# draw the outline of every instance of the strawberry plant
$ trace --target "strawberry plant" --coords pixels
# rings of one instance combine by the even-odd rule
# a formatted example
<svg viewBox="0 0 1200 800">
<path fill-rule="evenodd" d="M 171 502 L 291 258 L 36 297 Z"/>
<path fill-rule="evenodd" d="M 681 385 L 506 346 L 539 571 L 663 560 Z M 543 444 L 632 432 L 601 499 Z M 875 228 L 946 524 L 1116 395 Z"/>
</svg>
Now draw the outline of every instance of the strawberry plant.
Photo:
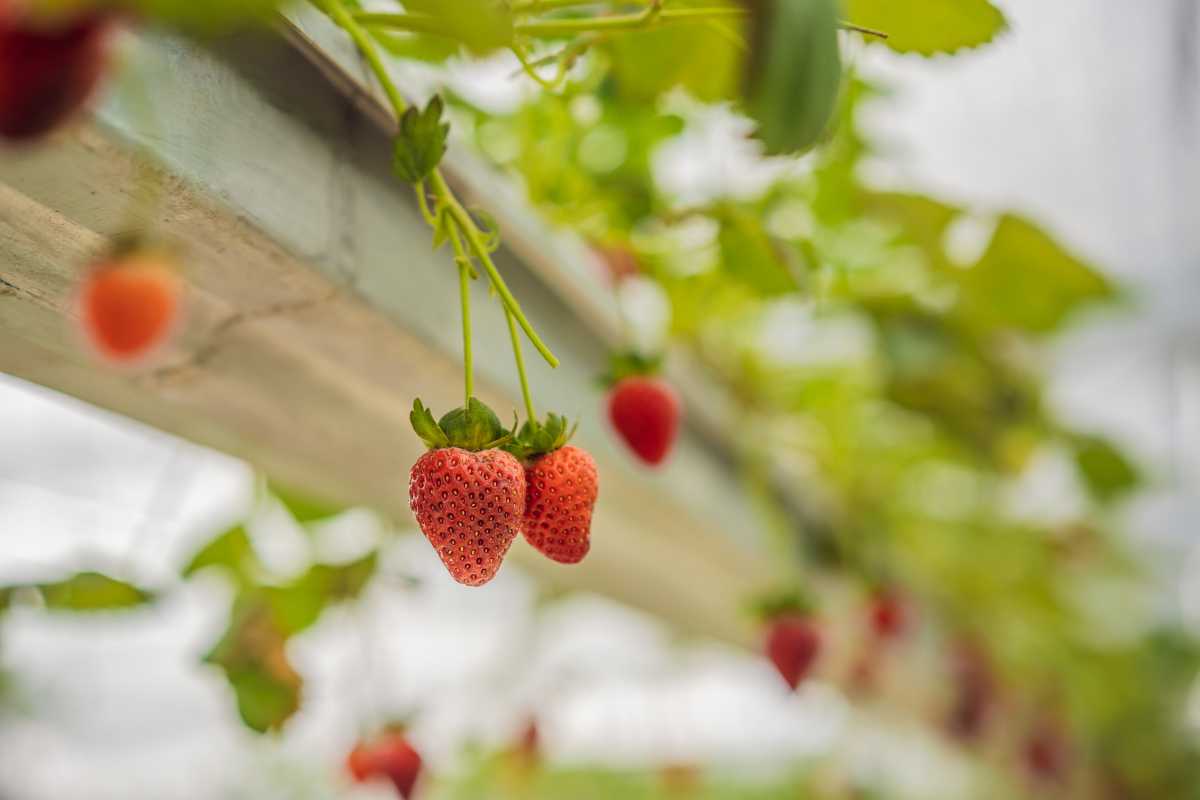
<svg viewBox="0 0 1200 800">
<path fill-rule="evenodd" d="M 862 45 L 917 56 L 948 55 L 989 43 L 1007 29 L 1004 14 L 988 0 L 414 0 L 367 6 L 351 0 L 314 0 L 310 3 L 354 43 L 394 116 L 391 172 L 412 191 L 433 243 L 457 272 L 462 334 L 463 405 L 437 418 L 417 399 L 410 420 L 428 450 L 411 468 L 409 498 L 418 525 L 454 580 L 474 587 L 492 580 L 518 534 L 556 563 L 575 564 L 589 553 L 600 471 L 563 414 L 538 412 L 521 348 L 558 364 L 499 268 L 500 231 L 486 211 L 467 204 L 442 167 L 455 133 L 513 178 L 540 212 L 599 253 L 609 284 L 647 283 L 660 293 L 667 311 L 665 352 L 694 368 L 688 412 L 745 480 L 763 519 L 739 518 L 730 534 L 777 555 L 780 581 L 801 592 L 887 584 L 841 620 L 835 608 L 777 607 L 766 617 L 764 655 L 793 690 L 823 661 L 821 676 L 834 682 L 841 626 L 867 638 L 859 674 L 872 677 L 881 659 L 927 658 L 928 716 L 961 752 L 1003 750 L 1023 779 L 1065 796 L 1183 797 L 1198 784 L 1196 749 L 1180 721 L 1198 657 L 1194 637 L 1168 615 L 1123 638 L 1097 635 L 1111 619 L 1087 605 L 1115 581 L 1148 595 L 1154 584 L 1118 532 L 1120 504 L 1137 493 L 1144 474 L 1114 442 L 1062 420 L 1046 397 L 1043 353 L 1083 313 L 1121 297 L 1121 289 L 1031 219 L 989 208 L 990 227 L 968 258 L 946 246 L 961 224 L 979 221 L 979 209 L 872 185 L 863 166 L 881 150 L 858 121 L 886 87 L 855 68 Z M 204 660 L 227 679 L 241 717 L 254 730 L 279 730 L 299 707 L 302 677 L 289 661 L 287 643 L 334 604 L 358 597 L 376 570 L 374 553 L 344 565 L 315 560 L 299 575 L 275 576 L 258 560 L 246 526 L 235 526 L 199 551 L 183 572 L 222 571 L 236 588 L 227 626 Z M 38 139 L 80 111 L 103 80 L 114 18 L 208 32 L 265 20 L 279 7 L 273 0 L 80 0 L 74 16 L 37 22 L 0 4 L 0 135 L 12 140 Z M 137 361 L 168 340 L 180 314 L 180 282 L 166 256 L 124 251 L 88 271 L 79 294 L 79 320 L 90 344 L 110 362 Z M 613 373 L 604 402 L 616 436 L 646 466 L 666 465 L 680 436 L 682 393 L 642 362 Z M 504 315 L 525 418 L 510 426 L 475 396 L 470 282 L 485 282 Z M 437 64 L 486 58 L 508 66 L 527 91 L 508 108 L 491 107 L 446 82 L 418 104 L 403 94 L 389 71 L 395 60 Z M 32 595 L 51 609 L 115 609 L 150 602 L 155 593 L 89 571 L 60 582 L 18 584 L 0 591 L 0 608 Z M 1073 520 L 1049 523 L 1012 514 L 1013 488 L 1038 458 L 1058 455 L 1082 494 Z M 658 772 L 566 771 L 533 758 L 541 771 L 520 788 L 583 797 L 579 785 L 609 787 L 616 797 L 708 792 L 709 778 L 665 788 Z M 707 161 L 684 187 L 661 168 L 671 151 L 705 134 L 707 118 L 726 114 L 732 133 L 711 148 L 758 184 L 716 187 Z M 422 762 L 407 742 L 365 740 L 349 760 L 354 777 L 383 776 L 407 797 Z M 1012 717 L 1052 691 L 1057 717 L 1012 737 Z M 332 512 L 272 488 L 299 524 L 320 525 Z M 766 796 L 813 792 L 799 779 Z M 920 600 L 920 637 L 912 621 Z"/>
</svg>

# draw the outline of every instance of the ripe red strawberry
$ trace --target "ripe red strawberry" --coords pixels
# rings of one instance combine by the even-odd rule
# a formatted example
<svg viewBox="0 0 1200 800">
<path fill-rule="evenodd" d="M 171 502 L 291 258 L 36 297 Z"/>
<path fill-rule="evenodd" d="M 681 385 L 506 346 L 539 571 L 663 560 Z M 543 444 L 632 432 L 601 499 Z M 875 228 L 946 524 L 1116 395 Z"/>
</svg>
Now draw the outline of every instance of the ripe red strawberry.
<svg viewBox="0 0 1200 800">
<path fill-rule="evenodd" d="M 770 621 L 766 641 L 765 652 L 787 685 L 794 690 L 808 675 L 821 650 L 821 635 L 818 625 L 811 617 L 800 615 L 788 615 L 778 617 Z"/>
<path fill-rule="evenodd" d="M 369 742 L 359 741 L 347 758 L 347 769 L 355 781 L 361 783 L 380 778 L 389 779 L 403 799 L 411 797 L 422 767 L 422 758 L 400 731 L 387 731 Z"/>
<path fill-rule="evenodd" d="M 83 280 L 79 294 L 80 320 L 86 337 L 100 355 L 115 362 L 131 362 L 144 358 L 165 342 L 179 319 L 182 283 L 169 257 L 149 250 L 133 250 L 115 255 L 93 267 Z"/>
<path fill-rule="evenodd" d="M 909 623 L 909 608 L 903 596 L 895 590 L 885 588 L 876 592 L 872 598 L 869 615 L 871 628 L 876 637 L 882 640 L 888 640 L 896 638 L 903 634 Z"/>
<path fill-rule="evenodd" d="M 410 416 L 415 430 L 433 449 L 418 458 L 410 473 L 410 505 L 422 530 L 455 580 L 468 586 L 479 586 L 493 579 L 520 528 L 526 497 L 524 469 L 514 456 L 495 447 L 509 439 L 494 412 L 472 397 L 466 407 L 449 412 L 437 423 L 418 399 Z"/>
<path fill-rule="evenodd" d="M 952 666 L 955 694 L 948 722 L 950 734 L 964 741 L 974 741 L 982 735 L 993 713 L 996 703 L 996 683 L 990 664 L 984 651 L 971 641 L 959 641 L 954 648 Z"/>
<path fill-rule="evenodd" d="M 1069 756 L 1067 741 L 1058 725 L 1049 721 L 1043 721 L 1036 726 L 1025 742 L 1023 755 L 1025 764 L 1031 776 L 1036 780 L 1049 783 L 1058 782 L 1064 779 L 1068 770 Z"/>
<path fill-rule="evenodd" d="M 537 458 L 526 469 L 527 495 L 523 529 L 526 540 L 546 556 L 559 563 L 574 564 L 582 560 L 589 552 L 592 513 L 598 496 L 598 472 L 592 456 L 582 449 L 572 446 L 565 446 Z"/>
<path fill-rule="evenodd" d="M 681 408 L 678 396 L 672 387 L 660 378 L 635 375 L 623 378 L 612 387 L 608 399 L 608 413 L 613 426 L 634 453 L 645 463 L 652 466 L 662 463 L 671 450 L 678 432 Z"/>
<path fill-rule="evenodd" d="M 541 739 L 539 727 L 536 718 L 530 717 L 518 732 L 509 749 L 514 763 L 523 769 L 528 770 L 536 767 L 541 758 Z"/>
<path fill-rule="evenodd" d="M 85 105 L 94 92 L 107 66 L 109 45 L 116 26 L 111 16 L 93 12 L 57 26 L 36 26 L 11 7 L 11 3 L 0 0 L 0 136 L 11 141 L 26 141 L 42 136 L 69 118 Z"/>
</svg>

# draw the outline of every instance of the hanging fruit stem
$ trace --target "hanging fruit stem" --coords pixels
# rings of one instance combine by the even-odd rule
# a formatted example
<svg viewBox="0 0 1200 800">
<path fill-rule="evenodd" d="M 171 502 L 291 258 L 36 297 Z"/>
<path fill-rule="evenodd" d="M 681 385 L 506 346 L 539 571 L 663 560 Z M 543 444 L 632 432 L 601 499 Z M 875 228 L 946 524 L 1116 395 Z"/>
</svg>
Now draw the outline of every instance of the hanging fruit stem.
<svg viewBox="0 0 1200 800">
<path fill-rule="evenodd" d="M 454 248 L 459 274 L 463 324 L 463 348 L 467 399 L 473 395 L 473 384 L 468 279 L 473 276 L 472 258 L 481 265 L 503 306 L 511 328 L 514 320 L 545 360 L 554 368 L 559 364 L 558 360 L 543 341 L 525 315 L 493 262 L 486 238 L 477 224 L 451 190 L 440 169 L 435 168 L 427 180 L 434 204 L 431 210 L 424 181 L 417 182 L 415 188 L 422 215 L 432 226 L 444 225 Z M 341 0 L 311 0 L 351 37 L 387 96 L 390 105 L 398 120 L 409 106 L 388 72 L 380 52 L 370 34 Z M 531 407 L 525 374 L 520 352 L 515 350 L 517 367 L 526 396 L 526 407 Z"/>
<path fill-rule="evenodd" d="M 536 412 L 533 403 L 526 373 L 519 335 L 513 317 L 506 309 L 505 314 L 512 344 L 514 357 L 518 373 L 524 402 L 528 420 L 531 426 L 537 424 Z"/>
</svg>

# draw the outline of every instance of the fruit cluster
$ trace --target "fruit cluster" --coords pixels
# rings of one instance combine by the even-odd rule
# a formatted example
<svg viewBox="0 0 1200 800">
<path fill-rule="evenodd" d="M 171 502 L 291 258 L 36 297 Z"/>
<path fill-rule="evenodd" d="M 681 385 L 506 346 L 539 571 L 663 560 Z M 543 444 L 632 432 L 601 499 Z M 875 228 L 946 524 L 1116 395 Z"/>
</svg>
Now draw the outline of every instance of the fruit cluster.
<svg viewBox="0 0 1200 800">
<path fill-rule="evenodd" d="M 464 407 L 451 411 L 437 421 L 418 399 L 410 416 L 414 429 L 430 448 L 411 468 L 409 489 L 410 505 L 421 529 L 456 582 L 471 586 L 481 585 L 493 579 L 518 532 L 523 532 L 528 542 L 552 560 L 567 564 L 580 562 L 589 551 L 591 519 L 598 492 L 598 476 L 594 458 L 584 450 L 567 444 L 571 434 L 564 418 L 551 413 L 545 423 L 529 419 L 519 432 L 506 431 L 493 411 L 473 396 Z"/>
</svg>

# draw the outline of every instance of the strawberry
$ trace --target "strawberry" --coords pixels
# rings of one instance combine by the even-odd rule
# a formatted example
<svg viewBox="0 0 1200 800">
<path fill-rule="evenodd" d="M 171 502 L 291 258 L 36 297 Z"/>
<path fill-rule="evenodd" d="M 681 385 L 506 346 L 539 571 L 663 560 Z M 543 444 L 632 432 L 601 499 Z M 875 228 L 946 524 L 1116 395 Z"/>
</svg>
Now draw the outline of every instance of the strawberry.
<svg viewBox="0 0 1200 800">
<path fill-rule="evenodd" d="M 519 730 L 508 750 L 513 764 L 522 770 L 528 771 L 537 767 L 541 760 L 541 737 L 539 728 L 536 718 L 530 717 Z"/>
<path fill-rule="evenodd" d="M 347 757 L 347 769 L 356 782 L 362 783 L 381 778 L 389 780 L 403 798 L 411 797 L 422 767 L 422 758 L 400 730 L 390 730 L 368 742 L 360 741 Z"/>
<path fill-rule="evenodd" d="M 135 246 L 120 250 L 93 267 L 84 279 L 79 293 L 80 321 L 86 337 L 100 355 L 113 362 L 130 362 L 142 359 L 162 345 L 168 338 L 180 315 L 182 283 L 169 256 Z"/>
<path fill-rule="evenodd" d="M 598 493 L 598 472 L 593 457 L 582 448 L 566 445 L 574 431 L 568 431 L 566 419 L 551 412 L 544 424 L 528 420 L 508 448 L 526 463 L 526 503 L 522 529 L 526 539 L 532 546 L 554 561 L 567 564 L 579 563 L 589 552 L 591 520 Z"/>
<path fill-rule="evenodd" d="M 955 695 L 947 723 L 951 735 L 963 741 L 973 741 L 982 736 L 995 708 L 996 700 L 996 684 L 991 665 L 983 649 L 970 640 L 961 640 L 954 645 L 952 671 L 955 688 Z"/>
<path fill-rule="evenodd" d="M 525 758 L 531 761 L 537 761 L 541 750 L 541 739 L 539 727 L 536 718 L 530 717 L 521 730 L 514 749 Z"/>
<path fill-rule="evenodd" d="M 621 352 L 612 354 L 609 370 L 602 380 L 609 388 L 607 403 L 609 418 L 615 430 L 639 459 L 651 466 L 659 465 L 667 458 L 677 436 L 681 413 L 681 402 L 671 385 L 655 376 L 660 366 L 660 358 L 647 357 L 635 352 Z"/>
<path fill-rule="evenodd" d="M 560 563 L 571 564 L 580 562 L 589 553 L 591 520 L 598 493 L 598 471 L 592 456 L 584 450 L 573 446 L 566 446 L 535 460 L 526 470 L 527 496 L 523 527 L 526 540 L 549 558 Z"/>
<path fill-rule="evenodd" d="M 526 497 L 524 469 L 514 456 L 496 448 L 510 438 L 491 409 L 473 397 L 466 407 L 456 409 L 435 422 L 431 413 L 416 399 L 410 419 L 416 432 L 432 449 L 420 457 L 410 471 L 410 505 L 420 527 L 455 580 L 470 587 L 485 584 L 494 577 L 520 528 Z"/>
<path fill-rule="evenodd" d="M 767 655 L 787 685 L 794 690 L 808 675 L 821 650 L 821 636 L 818 626 L 811 617 L 799 614 L 789 614 L 772 619 L 769 624 L 765 648 Z"/>
<path fill-rule="evenodd" d="M 1023 757 L 1026 767 L 1031 777 L 1038 781 L 1049 783 L 1059 782 L 1065 778 L 1068 769 L 1069 757 L 1067 741 L 1057 723 L 1047 720 L 1039 723 L 1030 734 L 1024 744 Z"/>
<path fill-rule="evenodd" d="M 105 71 L 110 43 L 116 26 L 111 16 L 96 12 L 80 16 L 56 27 L 38 27 L 0 0 L 0 137 L 13 141 L 28 141 L 44 135 L 80 110 L 93 94 Z"/>
<path fill-rule="evenodd" d="M 885 588 L 876 591 L 871 600 L 869 616 L 871 630 L 879 640 L 889 640 L 897 638 L 903 634 L 909 623 L 909 608 L 902 595 L 893 589 Z"/>
<path fill-rule="evenodd" d="M 608 402 L 609 417 L 615 429 L 634 453 L 647 465 L 655 466 L 663 462 L 671 450 L 678 432 L 680 416 L 680 402 L 673 388 L 659 377 L 631 376 L 620 380 L 610 391 Z"/>
</svg>

